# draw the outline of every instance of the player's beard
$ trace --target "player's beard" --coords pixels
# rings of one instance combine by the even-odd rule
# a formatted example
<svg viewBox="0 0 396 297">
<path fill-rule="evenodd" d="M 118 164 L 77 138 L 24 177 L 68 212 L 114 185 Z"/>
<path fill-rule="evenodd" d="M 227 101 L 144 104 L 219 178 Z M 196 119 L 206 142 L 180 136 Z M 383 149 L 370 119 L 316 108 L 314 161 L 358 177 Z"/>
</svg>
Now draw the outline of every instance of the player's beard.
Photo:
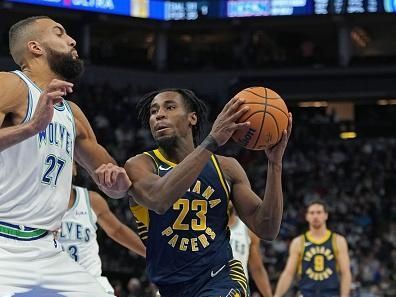
<svg viewBox="0 0 396 297">
<path fill-rule="evenodd" d="M 49 48 L 46 48 L 47 53 L 48 57 L 48 61 L 50 69 L 55 73 L 59 75 L 64 79 L 68 81 L 74 81 L 78 79 L 82 75 L 84 71 L 84 64 L 82 60 L 77 58 L 73 58 L 72 52 L 66 53 L 62 53 Z"/>
<path fill-rule="evenodd" d="M 170 152 L 175 149 L 176 145 L 176 140 L 177 140 L 175 136 L 169 136 L 167 137 L 163 137 L 159 139 L 156 139 L 156 144 L 157 142 L 158 147 L 162 148 L 165 152 Z"/>
</svg>

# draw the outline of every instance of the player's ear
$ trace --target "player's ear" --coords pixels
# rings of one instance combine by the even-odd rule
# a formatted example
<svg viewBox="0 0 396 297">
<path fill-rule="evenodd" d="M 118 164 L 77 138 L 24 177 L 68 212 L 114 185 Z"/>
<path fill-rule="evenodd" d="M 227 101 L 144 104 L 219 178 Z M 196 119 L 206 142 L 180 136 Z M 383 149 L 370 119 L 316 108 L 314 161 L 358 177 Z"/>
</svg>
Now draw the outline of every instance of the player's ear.
<svg viewBox="0 0 396 297">
<path fill-rule="evenodd" d="M 28 47 L 29 52 L 36 56 L 40 56 L 44 54 L 44 50 L 40 43 L 36 41 L 29 41 L 27 45 Z"/>
<path fill-rule="evenodd" d="M 189 115 L 189 121 L 191 126 L 195 126 L 197 124 L 198 120 L 198 118 L 196 112 L 190 112 Z"/>
</svg>

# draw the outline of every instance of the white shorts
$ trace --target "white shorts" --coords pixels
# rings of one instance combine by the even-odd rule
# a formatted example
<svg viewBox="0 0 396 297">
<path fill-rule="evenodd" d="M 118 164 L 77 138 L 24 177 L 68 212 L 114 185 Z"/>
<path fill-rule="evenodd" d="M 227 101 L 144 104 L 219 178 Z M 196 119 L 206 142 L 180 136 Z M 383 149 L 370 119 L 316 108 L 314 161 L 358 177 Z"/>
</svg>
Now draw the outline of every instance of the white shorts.
<svg viewBox="0 0 396 297">
<path fill-rule="evenodd" d="M 106 277 L 101 276 L 96 278 L 97 280 L 101 285 L 104 289 L 106 293 L 113 294 L 114 296 L 114 289 L 111 285 L 107 277 Z"/>
<path fill-rule="evenodd" d="M 7 238 L 0 236 L 0 297 L 17 297 L 19 296 L 40 297 L 109 297 L 115 295 L 105 293 L 102 287 L 95 278 L 88 273 L 85 269 L 71 259 L 66 253 L 62 252 L 61 246 L 59 242 L 54 240 L 54 236 L 50 233 L 42 238 L 30 241 L 24 241 Z"/>
</svg>

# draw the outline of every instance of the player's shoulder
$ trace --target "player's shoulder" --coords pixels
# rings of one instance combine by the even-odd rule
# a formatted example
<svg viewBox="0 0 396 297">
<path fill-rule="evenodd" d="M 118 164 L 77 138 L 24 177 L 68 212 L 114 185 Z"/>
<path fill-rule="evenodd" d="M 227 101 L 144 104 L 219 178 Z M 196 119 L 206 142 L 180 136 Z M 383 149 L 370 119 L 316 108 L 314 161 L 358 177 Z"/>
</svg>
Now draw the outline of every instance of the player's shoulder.
<svg viewBox="0 0 396 297">
<path fill-rule="evenodd" d="M 304 235 L 302 234 L 292 239 L 290 246 L 290 249 L 294 249 L 300 251 L 304 240 Z"/>
<path fill-rule="evenodd" d="M 19 81 L 21 80 L 18 77 L 18 76 L 11 72 L 0 71 L 0 78 L 1 78 L 0 82 L 3 83 L 7 83 Z"/>
<path fill-rule="evenodd" d="M 124 167 L 127 171 L 128 173 L 128 170 L 134 170 L 134 169 L 138 170 L 143 167 L 144 168 L 151 169 L 149 170 L 155 171 L 156 166 L 155 161 L 151 156 L 145 153 L 140 153 L 128 159 L 125 164 Z"/>
<path fill-rule="evenodd" d="M 28 90 L 26 85 L 24 81 L 17 76 L 16 74 L 9 72 L 0 72 L 0 87 L 2 91 L 0 95 L 4 95 L 5 98 L 10 100 L 14 100 L 16 98 L 20 98 L 22 99 L 27 96 Z M 24 93 L 26 96 L 21 97 Z"/>
<path fill-rule="evenodd" d="M 332 232 L 333 236 L 333 237 L 337 243 L 338 244 L 346 244 L 347 242 L 346 238 L 344 238 L 346 237 L 338 233 L 334 232 Z"/>
<path fill-rule="evenodd" d="M 225 165 L 230 164 L 228 163 L 238 162 L 235 158 L 231 157 L 224 156 L 222 155 L 218 155 L 216 154 L 215 156 L 222 166 L 223 163 L 225 163 Z"/>
<path fill-rule="evenodd" d="M 0 72 L 0 112 L 6 114 L 13 113 L 21 108 L 26 101 L 28 97 L 28 89 L 26 83 L 20 78 L 16 74 L 9 72 Z"/>
<path fill-rule="evenodd" d="M 246 174 L 243 168 L 239 162 L 234 158 L 232 157 L 228 157 L 220 155 L 216 155 L 216 157 L 219 163 L 220 167 L 222 171 L 229 180 L 233 182 L 243 181 L 246 180 Z"/>
<path fill-rule="evenodd" d="M 70 100 L 66 100 L 66 101 L 70 107 L 74 115 L 77 116 L 80 114 L 84 114 L 83 113 L 82 109 L 78 106 L 78 104 Z"/>
<path fill-rule="evenodd" d="M 129 158 L 126 162 L 126 164 L 132 165 L 133 164 L 142 162 L 146 162 L 152 159 L 146 152 L 142 152 L 142 153 L 137 154 Z"/>
<path fill-rule="evenodd" d="M 234 158 L 221 155 L 215 155 L 215 156 L 218 161 L 220 166 L 223 171 L 231 171 L 236 169 L 237 168 L 241 168 L 241 166 L 239 162 Z"/>
</svg>

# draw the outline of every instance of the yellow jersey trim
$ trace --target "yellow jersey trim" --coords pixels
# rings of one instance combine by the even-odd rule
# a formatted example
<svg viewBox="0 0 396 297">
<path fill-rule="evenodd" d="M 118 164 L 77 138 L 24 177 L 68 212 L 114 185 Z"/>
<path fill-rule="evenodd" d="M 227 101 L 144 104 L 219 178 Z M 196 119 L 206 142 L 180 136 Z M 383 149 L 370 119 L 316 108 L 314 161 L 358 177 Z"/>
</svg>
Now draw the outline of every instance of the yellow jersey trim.
<svg viewBox="0 0 396 297">
<path fill-rule="evenodd" d="M 149 226 L 149 214 L 148 209 L 140 205 L 135 205 L 137 206 L 130 207 L 130 209 L 137 221 L 141 222 L 144 226 L 148 228 Z"/>
<path fill-rule="evenodd" d="M 228 201 L 230 197 L 230 194 L 224 178 L 219 165 L 214 155 L 212 155 L 211 158 L 214 165 L 217 173 L 219 177 L 219 178 L 224 190 L 225 190 L 227 197 Z"/>
<path fill-rule="evenodd" d="M 156 149 L 152 151 L 154 152 L 154 153 L 157 158 L 161 161 L 172 167 L 175 167 L 177 164 L 170 161 L 166 159 L 158 149 Z"/>
<path fill-rule="evenodd" d="M 326 235 L 321 239 L 314 239 L 309 231 L 307 233 L 306 231 L 306 236 L 309 241 L 315 244 L 319 245 L 325 243 L 331 236 L 332 232 L 330 230 L 326 230 Z"/>
<path fill-rule="evenodd" d="M 150 157 L 154 162 L 156 166 L 156 169 L 158 175 L 158 170 L 159 166 L 156 159 L 148 152 L 146 152 L 142 153 Z"/>
</svg>

